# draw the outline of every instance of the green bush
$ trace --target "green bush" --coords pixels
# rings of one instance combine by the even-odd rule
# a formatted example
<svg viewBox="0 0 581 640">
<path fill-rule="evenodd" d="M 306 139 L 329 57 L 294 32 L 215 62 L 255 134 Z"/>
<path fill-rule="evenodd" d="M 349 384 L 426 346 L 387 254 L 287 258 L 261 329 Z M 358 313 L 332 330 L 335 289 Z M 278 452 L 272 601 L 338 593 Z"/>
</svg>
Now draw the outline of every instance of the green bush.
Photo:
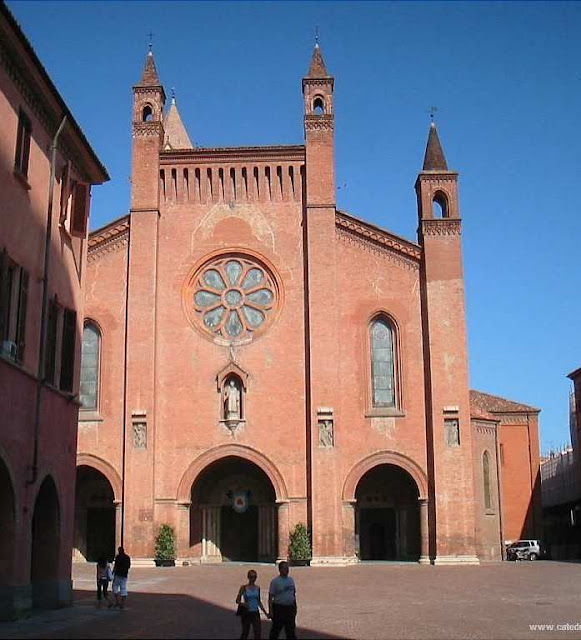
<svg viewBox="0 0 581 640">
<path fill-rule="evenodd" d="M 302 523 L 298 523 L 294 528 L 290 534 L 289 550 L 289 557 L 291 561 L 305 561 L 311 559 L 311 546 L 308 532 L 306 526 Z"/>
<path fill-rule="evenodd" d="M 175 560 L 175 533 L 173 527 L 167 524 L 162 524 L 160 527 L 159 532 L 155 540 L 155 560 Z"/>
</svg>

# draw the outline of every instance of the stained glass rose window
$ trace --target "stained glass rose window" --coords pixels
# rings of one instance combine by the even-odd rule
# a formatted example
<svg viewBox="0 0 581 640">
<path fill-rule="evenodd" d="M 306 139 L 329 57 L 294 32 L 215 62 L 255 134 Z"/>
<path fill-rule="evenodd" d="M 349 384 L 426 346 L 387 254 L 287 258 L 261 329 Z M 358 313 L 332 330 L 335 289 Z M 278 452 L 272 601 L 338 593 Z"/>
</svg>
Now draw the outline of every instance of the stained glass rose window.
<svg viewBox="0 0 581 640">
<path fill-rule="evenodd" d="M 240 340 L 264 329 L 271 318 L 275 306 L 277 287 L 273 277 L 267 268 L 249 257 L 231 256 L 212 261 L 198 271 L 190 289 L 190 303 L 197 323 L 207 332 L 230 341 Z"/>
</svg>

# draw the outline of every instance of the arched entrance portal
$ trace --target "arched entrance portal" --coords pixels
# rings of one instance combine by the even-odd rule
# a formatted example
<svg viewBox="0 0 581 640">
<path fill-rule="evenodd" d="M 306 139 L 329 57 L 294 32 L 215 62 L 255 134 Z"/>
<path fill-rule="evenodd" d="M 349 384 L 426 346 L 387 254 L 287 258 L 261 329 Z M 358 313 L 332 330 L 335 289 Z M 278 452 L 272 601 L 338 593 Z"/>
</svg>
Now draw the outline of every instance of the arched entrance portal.
<svg viewBox="0 0 581 640">
<path fill-rule="evenodd" d="M 60 509 L 57 491 L 53 480 L 49 475 L 43 482 L 39 490 L 35 504 L 32 522 L 31 578 L 33 593 L 33 605 L 38 607 L 53 606 L 58 599 L 58 595 L 54 590 L 58 580 L 58 574 L 60 551 Z"/>
<path fill-rule="evenodd" d="M 421 545 L 419 493 L 416 483 L 409 473 L 400 467 L 392 464 L 380 464 L 367 471 L 359 481 L 356 490 L 355 532 L 359 542 L 359 555 L 361 560 L 419 561 Z"/>
<path fill-rule="evenodd" d="M 256 464 L 236 456 L 228 456 L 210 464 L 196 479 L 191 490 L 190 533 L 190 546 L 198 547 L 202 562 L 239 561 L 272 561 L 276 559 L 277 549 L 277 527 L 275 491 L 269 477 Z"/>
<path fill-rule="evenodd" d="M 102 555 L 112 560 L 115 553 L 115 539 L 116 511 L 113 488 L 103 473 L 90 466 L 82 465 L 77 468 L 75 516 L 74 551 L 75 555 L 90 561 L 95 561 Z"/>
</svg>

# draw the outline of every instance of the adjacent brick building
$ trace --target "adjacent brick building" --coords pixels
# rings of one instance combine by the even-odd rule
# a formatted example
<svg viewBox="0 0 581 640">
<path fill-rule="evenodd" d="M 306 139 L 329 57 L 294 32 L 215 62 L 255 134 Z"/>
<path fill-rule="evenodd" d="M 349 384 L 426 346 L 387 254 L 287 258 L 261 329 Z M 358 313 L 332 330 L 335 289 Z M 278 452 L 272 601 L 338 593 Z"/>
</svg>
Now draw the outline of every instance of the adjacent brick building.
<svg viewBox="0 0 581 640">
<path fill-rule="evenodd" d="M 78 408 L 78 387 L 83 319 L 83 286 L 87 244 L 87 225 L 90 185 L 105 182 L 108 176 L 6 5 L 0 2 L 0 435 L 0 618 L 11 618 L 32 605 L 57 607 L 72 600 L 70 573 L 74 515 L 74 493 Z"/>
<path fill-rule="evenodd" d="M 214 563 L 225 559 L 268 560 L 286 556 L 290 531 L 298 521 L 310 525 L 314 564 L 350 563 L 362 559 L 406 559 L 429 563 L 468 563 L 500 558 L 504 527 L 512 537 L 531 535 L 537 523 L 533 515 L 538 471 L 537 410 L 480 393 L 470 407 L 457 173 L 448 169 L 435 126 L 430 127 L 423 168 L 417 178 L 418 242 L 407 240 L 335 208 L 333 77 L 327 72 L 318 44 L 303 81 L 305 145 L 199 149 L 189 139 L 174 101 L 164 115 L 165 95 L 150 51 L 141 80 L 134 88 L 131 211 L 90 235 L 78 458 L 76 556 L 91 558 L 122 540 L 134 558 L 152 558 L 158 525 L 168 522 L 176 528 L 179 558 Z M 512 421 L 513 409 L 525 422 Z M 502 473 L 503 442 L 507 469 Z"/>
</svg>

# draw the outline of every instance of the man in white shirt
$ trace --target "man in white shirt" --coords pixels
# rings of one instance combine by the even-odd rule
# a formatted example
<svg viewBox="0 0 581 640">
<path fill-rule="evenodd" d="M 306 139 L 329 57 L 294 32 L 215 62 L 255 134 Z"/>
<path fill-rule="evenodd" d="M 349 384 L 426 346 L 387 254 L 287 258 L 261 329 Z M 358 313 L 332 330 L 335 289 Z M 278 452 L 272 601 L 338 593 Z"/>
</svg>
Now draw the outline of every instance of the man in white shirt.
<svg viewBox="0 0 581 640">
<path fill-rule="evenodd" d="M 269 636 L 270 640 L 277 640 L 282 629 L 284 627 L 287 640 L 296 640 L 295 623 L 297 610 L 296 595 L 296 589 L 294 581 L 289 575 L 289 566 L 287 562 L 281 561 L 278 566 L 280 575 L 272 580 L 270 584 L 268 604 L 269 604 L 269 612 L 268 617 L 272 618 L 272 627 Z"/>
</svg>

